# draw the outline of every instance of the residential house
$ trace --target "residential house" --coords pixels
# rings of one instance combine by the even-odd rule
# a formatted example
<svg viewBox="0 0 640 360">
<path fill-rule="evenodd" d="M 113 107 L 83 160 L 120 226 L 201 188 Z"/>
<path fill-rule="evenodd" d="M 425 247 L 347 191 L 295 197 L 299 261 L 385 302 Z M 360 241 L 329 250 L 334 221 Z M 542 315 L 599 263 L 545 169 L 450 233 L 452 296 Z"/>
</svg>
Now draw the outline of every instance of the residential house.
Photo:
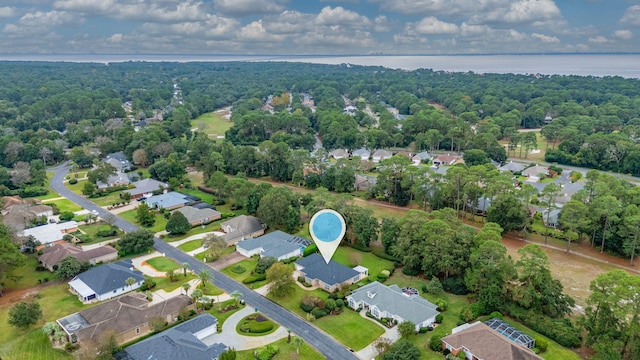
<svg viewBox="0 0 640 360">
<path fill-rule="evenodd" d="M 378 163 L 386 159 L 388 159 L 392 157 L 392 153 L 388 151 L 383 149 L 379 149 L 379 150 L 374 151 L 372 155 L 372 160 L 374 163 Z"/>
<path fill-rule="evenodd" d="M 433 165 L 437 167 L 444 166 L 449 166 L 454 164 L 458 158 L 458 156 L 454 154 L 442 154 L 432 159 L 432 161 Z"/>
<path fill-rule="evenodd" d="M 103 333 L 107 331 L 115 331 L 117 343 L 123 344 L 148 334 L 152 331 L 149 325 L 149 321 L 154 318 L 159 318 L 169 323 L 174 323 L 182 309 L 189 309 L 193 307 L 191 299 L 185 295 L 180 295 L 163 299 L 159 299 L 150 303 L 144 294 L 137 292 L 133 292 L 86 309 L 57 320 L 57 322 L 67 334 L 68 341 L 73 343 L 96 342 L 100 340 Z"/>
<path fill-rule="evenodd" d="M 205 313 L 175 326 L 140 342 L 127 347 L 123 350 L 115 355 L 116 360 L 177 360 L 181 359 L 196 360 L 216 360 L 227 350 L 227 346 L 219 342 L 219 338 L 216 334 L 218 322 L 216 318 L 210 314 Z"/>
<path fill-rule="evenodd" d="M 295 262 L 296 272 L 296 277 L 300 276 L 304 277 L 306 282 L 319 287 L 329 292 L 332 292 L 342 287 L 351 285 L 359 281 L 365 277 L 363 272 L 348 267 L 332 260 L 327 264 L 319 253 L 315 253 L 306 257 L 300 259 Z"/>
<path fill-rule="evenodd" d="M 497 332 L 489 326 L 481 322 L 477 322 L 472 324 L 465 324 L 452 330 L 452 334 L 442 338 L 442 343 L 443 349 L 448 349 L 454 356 L 462 352 L 466 353 L 465 359 L 472 360 L 543 360 L 538 356 L 526 347 L 510 340 L 505 336 Z"/>
<path fill-rule="evenodd" d="M 367 309 L 376 319 L 389 318 L 393 318 L 398 324 L 406 321 L 410 321 L 416 325 L 416 332 L 425 327 L 432 327 L 439 312 L 437 306 L 416 294 L 411 294 L 403 292 L 397 285 L 386 286 L 381 283 L 374 281 L 354 291 L 346 297 L 349 306 L 355 309 L 362 308 Z"/>
<path fill-rule="evenodd" d="M 134 269 L 131 260 L 122 260 L 118 262 L 106 264 L 96 267 L 77 275 L 69 283 L 71 291 L 78 295 L 79 299 L 84 302 L 88 302 L 93 300 L 104 301 L 131 291 L 140 287 L 145 279 L 141 272 Z M 131 285 L 126 284 L 127 278 L 132 278 L 136 281 Z"/>
<path fill-rule="evenodd" d="M 408 152 L 404 151 L 400 151 L 395 154 L 396 156 L 400 156 L 404 157 L 408 159 L 412 159 L 412 154 Z"/>
<path fill-rule="evenodd" d="M 482 196 L 477 200 L 477 204 L 469 203 L 469 208 L 470 208 L 474 210 L 476 215 L 485 216 L 487 215 L 487 211 L 488 209 L 491 205 L 491 198 L 487 198 L 487 197 Z"/>
<path fill-rule="evenodd" d="M 219 219 L 221 218 L 221 213 L 213 209 L 207 208 L 201 209 L 191 206 L 184 206 L 174 211 L 182 213 L 187 219 L 192 226 L 203 225 Z"/>
<path fill-rule="evenodd" d="M 53 208 L 46 205 L 38 205 L 29 201 L 25 201 L 19 205 L 13 205 L 8 208 L 8 210 L 4 212 L 2 219 L 3 223 L 17 231 L 27 228 L 34 225 L 34 220 L 40 220 L 35 222 L 36 224 L 46 222 L 49 217 L 53 216 Z"/>
<path fill-rule="evenodd" d="M 97 181 L 96 185 L 98 189 L 105 189 L 118 186 L 129 185 L 130 181 L 129 177 L 123 172 L 117 172 L 117 173 L 109 176 L 106 182 Z"/>
<path fill-rule="evenodd" d="M 541 218 L 544 225 L 549 228 L 557 228 L 559 225 L 559 218 L 560 210 L 558 209 L 551 209 L 549 212 L 546 208 L 541 211 Z"/>
<path fill-rule="evenodd" d="M 17 234 L 21 237 L 26 237 L 33 236 L 36 240 L 40 242 L 40 246 L 36 248 L 38 250 L 44 247 L 52 246 L 62 242 L 64 242 L 64 235 L 74 232 L 78 230 L 78 223 L 74 221 L 68 221 L 68 222 L 49 224 L 23 230 Z"/>
<path fill-rule="evenodd" d="M 541 180 L 542 177 L 547 175 L 548 173 L 548 168 L 536 165 L 528 168 L 522 171 L 522 175 L 528 177 L 529 182 L 530 181 L 537 181 Z"/>
<path fill-rule="evenodd" d="M 250 257 L 257 254 L 261 257 L 271 257 L 275 258 L 279 261 L 293 257 L 297 257 L 301 256 L 305 248 L 313 243 L 310 240 L 278 230 L 255 238 L 251 238 L 241 241 L 236 244 L 236 251 L 246 257 Z"/>
<path fill-rule="evenodd" d="M 266 226 L 261 220 L 255 217 L 246 215 L 241 215 L 221 223 L 221 228 L 225 233 L 222 237 L 227 243 L 229 246 L 234 245 L 239 241 L 249 238 L 253 238 L 264 234 Z"/>
<path fill-rule="evenodd" d="M 153 192 L 159 192 L 166 193 L 168 188 L 168 184 L 155 180 L 156 179 L 146 178 L 148 179 L 139 180 L 131 184 L 136 187 L 135 188 L 123 191 L 130 194 L 132 199 L 136 199 L 144 197 L 147 198 L 153 196 Z"/>
<path fill-rule="evenodd" d="M 94 248 L 84 251 L 82 247 L 81 247 L 64 242 L 63 243 L 46 248 L 44 250 L 42 255 L 38 256 L 38 260 L 41 264 L 43 266 L 51 271 L 55 271 L 56 267 L 60 264 L 61 260 L 70 256 L 81 262 L 87 262 L 93 265 L 103 262 L 108 262 L 117 259 L 119 253 L 112 247 L 107 245 Z"/>
<path fill-rule="evenodd" d="M 499 171 L 503 172 L 507 172 L 507 171 L 512 173 L 521 172 L 526 168 L 526 165 L 518 163 L 513 163 L 515 162 L 511 161 L 510 162 L 498 168 Z"/>
<path fill-rule="evenodd" d="M 358 191 L 368 190 L 372 188 L 376 185 L 377 181 L 377 177 L 369 175 L 359 174 L 355 174 L 355 179 L 354 186 L 357 192 Z"/>
<path fill-rule="evenodd" d="M 433 157 L 429 152 L 425 151 L 424 151 L 414 155 L 411 159 L 414 166 L 417 166 L 424 163 L 430 162 Z"/>
<path fill-rule="evenodd" d="M 115 168 L 120 172 L 126 172 L 132 170 L 133 166 L 126 156 L 123 152 L 118 152 L 114 153 L 110 153 L 101 161 L 111 165 Z"/>
<path fill-rule="evenodd" d="M 346 150 L 342 149 L 336 149 L 329 152 L 329 156 L 332 157 L 337 160 L 344 158 L 348 158 L 349 157 L 349 153 Z"/>
<path fill-rule="evenodd" d="M 192 199 L 187 195 L 176 192 L 169 192 L 159 195 L 155 195 L 145 199 L 144 202 L 151 208 L 163 208 L 167 210 L 172 210 L 180 208 L 192 202 Z"/>
<path fill-rule="evenodd" d="M 371 156 L 371 152 L 364 148 L 360 148 L 360 149 L 355 150 L 352 152 L 352 156 L 357 156 L 361 158 L 361 160 L 369 160 L 369 159 Z"/>
</svg>

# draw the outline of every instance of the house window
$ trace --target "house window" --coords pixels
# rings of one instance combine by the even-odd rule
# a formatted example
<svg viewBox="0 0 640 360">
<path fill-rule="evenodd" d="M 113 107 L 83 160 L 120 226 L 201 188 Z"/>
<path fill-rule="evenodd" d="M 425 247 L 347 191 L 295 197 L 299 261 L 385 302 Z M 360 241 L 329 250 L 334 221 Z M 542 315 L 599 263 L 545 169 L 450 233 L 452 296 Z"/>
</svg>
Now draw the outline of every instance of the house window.
<svg viewBox="0 0 640 360">
<path fill-rule="evenodd" d="M 117 292 L 117 288 L 116 290 L 113 290 L 113 293 L 116 293 Z"/>
<path fill-rule="evenodd" d="M 378 309 L 376 308 L 372 308 L 371 311 L 372 315 L 376 317 L 379 317 L 380 315 L 380 313 Z"/>
<path fill-rule="evenodd" d="M 140 334 L 140 328 L 138 327 L 137 326 L 135 330 L 136 334 Z"/>
<path fill-rule="evenodd" d="M 330 285 L 326 284 L 325 283 L 324 288 L 325 290 L 329 291 L 330 289 Z"/>
</svg>

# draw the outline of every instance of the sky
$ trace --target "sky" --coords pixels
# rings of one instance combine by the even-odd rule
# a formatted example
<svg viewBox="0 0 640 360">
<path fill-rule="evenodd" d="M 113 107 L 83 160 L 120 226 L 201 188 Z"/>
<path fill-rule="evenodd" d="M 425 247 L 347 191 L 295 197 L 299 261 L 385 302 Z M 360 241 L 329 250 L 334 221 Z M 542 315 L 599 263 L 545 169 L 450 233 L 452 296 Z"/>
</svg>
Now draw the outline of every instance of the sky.
<svg viewBox="0 0 640 360">
<path fill-rule="evenodd" d="M 396 55 L 471 54 L 640 52 L 640 1 L 622 0 L 63 0 L 0 0 L 0 54 L 212 54 L 301 55 L 366 55 L 373 54 Z"/>
</svg>

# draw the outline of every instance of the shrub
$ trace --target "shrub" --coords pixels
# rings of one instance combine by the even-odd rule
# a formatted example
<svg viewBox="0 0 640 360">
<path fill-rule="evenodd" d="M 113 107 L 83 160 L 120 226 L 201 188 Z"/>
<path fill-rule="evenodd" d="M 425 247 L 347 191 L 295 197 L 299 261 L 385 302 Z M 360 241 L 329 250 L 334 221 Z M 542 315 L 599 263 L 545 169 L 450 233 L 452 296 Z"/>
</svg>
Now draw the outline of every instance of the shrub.
<svg viewBox="0 0 640 360">
<path fill-rule="evenodd" d="M 73 219 L 75 215 L 73 212 L 69 211 L 65 211 L 60 213 L 59 218 L 62 221 L 68 221 Z"/>
<path fill-rule="evenodd" d="M 441 282 L 445 291 L 457 295 L 465 295 L 469 293 L 469 291 L 464 283 L 464 280 L 461 278 L 445 278 Z"/>
<path fill-rule="evenodd" d="M 117 230 L 119 230 L 115 227 L 111 227 L 108 229 L 99 230 L 96 234 L 96 236 L 101 237 L 108 237 L 117 235 Z"/>
<path fill-rule="evenodd" d="M 434 334 L 431 338 L 429 342 L 429 346 L 431 350 L 438 352 L 441 352 L 442 350 L 442 344 L 441 335 L 437 334 L 438 335 Z"/>
<path fill-rule="evenodd" d="M 139 291 L 144 291 L 153 289 L 156 285 L 156 283 L 153 279 L 147 278 L 142 284 L 139 289 L 141 290 Z"/>
<path fill-rule="evenodd" d="M 569 319 L 554 319 L 542 314 L 535 313 L 529 310 L 525 310 L 515 305 L 509 305 L 506 309 L 513 318 L 520 321 L 525 325 L 529 327 L 533 330 L 553 340 L 563 346 L 574 348 L 579 347 L 582 341 L 579 329 L 573 325 Z"/>
<path fill-rule="evenodd" d="M 266 256 L 259 259 L 254 271 L 259 274 L 265 274 L 268 269 L 274 264 L 278 261 L 273 257 Z"/>
<path fill-rule="evenodd" d="M 501 320 L 505 320 L 504 319 L 503 315 L 499 312 L 497 311 L 495 311 L 490 314 L 489 313 L 489 318 L 497 318 Z"/>
<path fill-rule="evenodd" d="M 260 281 L 266 280 L 266 274 L 257 274 L 250 276 L 243 280 L 243 284 L 250 284 Z"/>
<path fill-rule="evenodd" d="M 241 274 L 245 272 L 246 272 L 246 270 L 242 265 L 238 264 L 237 265 L 231 268 L 231 272 L 235 273 L 236 274 Z"/>
<path fill-rule="evenodd" d="M 258 360 L 269 360 L 273 358 L 278 352 L 279 351 L 276 345 L 268 345 L 266 346 L 258 349 L 256 353 L 256 356 Z"/>
<path fill-rule="evenodd" d="M 403 274 L 409 276 L 416 276 L 419 274 L 419 270 L 417 269 L 410 268 L 408 267 L 404 267 L 402 271 Z"/>
<path fill-rule="evenodd" d="M 540 338 L 539 337 L 535 339 L 536 348 L 538 349 L 540 353 L 546 352 L 548 347 L 548 343 L 546 339 Z"/>
<path fill-rule="evenodd" d="M 381 273 L 377 275 L 376 278 L 379 282 L 384 283 L 388 278 L 389 277 L 384 275 L 384 274 Z"/>
<path fill-rule="evenodd" d="M 75 344 L 68 342 L 65 345 L 65 350 L 68 352 L 72 352 L 78 349 L 79 348 L 79 344 Z"/>
<path fill-rule="evenodd" d="M 443 315 L 442 314 L 438 314 L 437 316 L 436 314 L 435 321 L 437 323 L 442 323 L 443 319 Z"/>
<path fill-rule="evenodd" d="M 327 315 L 328 314 L 328 310 L 319 308 L 320 307 L 316 307 L 312 309 L 311 314 L 317 319 Z"/>
<path fill-rule="evenodd" d="M 342 308 L 344 305 L 344 301 L 341 299 L 337 299 L 336 301 L 336 305 L 338 308 Z"/>
<path fill-rule="evenodd" d="M 303 253 L 303 257 L 305 257 L 315 253 L 318 251 L 317 247 L 315 244 L 311 244 L 304 249 Z"/>
<path fill-rule="evenodd" d="M 437 310 L 443 312 L 447 310 L 448 308 L 448 304 L 445 300 L 439 299 L 436 302 Z"/>
<path fill-rule="evenodd" d="M 268 332 L 272 330 L 274 326 L 272 322 L 267 322 L 247 321 L 247 322 L 241 325 L 240 328 L 241 331 L 247 333 L 263 333 Z"/>
<path fill-rule="evenodd" d="M 429 293 L 435 294 L 439 294 L 443 292 L 443 286 L 439 279 L 437 277 L 433 276 L 431 280 L 427 285 L 427 289 Z"/>
<path fill-rule="evenodd" d="M 70 179 L 68 183 L 72 185 L 79 183 L 77 182 L 79 181 L 75 178 L 71 178 L 73 179 Z"/>
</svg>

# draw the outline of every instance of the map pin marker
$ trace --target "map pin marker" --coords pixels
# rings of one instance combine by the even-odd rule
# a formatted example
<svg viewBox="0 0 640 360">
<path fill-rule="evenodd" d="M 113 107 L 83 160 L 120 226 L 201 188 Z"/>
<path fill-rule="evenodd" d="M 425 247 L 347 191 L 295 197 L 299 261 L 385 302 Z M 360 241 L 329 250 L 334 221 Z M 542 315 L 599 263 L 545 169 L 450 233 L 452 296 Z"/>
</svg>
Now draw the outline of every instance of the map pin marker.
<svg viewBox="0 0 640 360">
<path fill-rule="evenodd" d="M 339 245 L 346 231 L 346 225 L 342 216 L 336 211 L 329 209 L 323 209 L 314 214 L 310 221 L 309 226 L 310 234 L 326 263 L 328 264 Z"/>
</svg>

